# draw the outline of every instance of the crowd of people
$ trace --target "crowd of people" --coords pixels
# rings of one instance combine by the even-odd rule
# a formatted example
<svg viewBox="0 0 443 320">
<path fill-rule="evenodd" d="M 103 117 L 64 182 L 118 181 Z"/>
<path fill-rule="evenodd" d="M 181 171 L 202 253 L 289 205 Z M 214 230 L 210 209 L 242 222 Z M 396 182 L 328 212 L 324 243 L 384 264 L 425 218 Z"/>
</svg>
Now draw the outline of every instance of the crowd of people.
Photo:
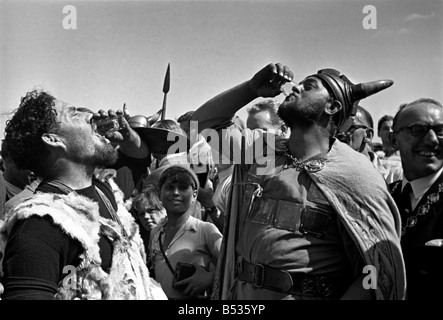
<svg viewBox="0 0 443 320">
<path fill-rule="evenodd" d="M 443 236 L 443 108 L 439 101 L 418 97 L 415 101 L 401 104 L 394 115 L 384 115 L 378 122 L 377 132 L 383 144 L 377 151 L 373 142 L 375 130 L 370 108 L 363 107 L 361 101 L 391 86 L 393 81 L 383 80 L 354 84 L 337 69 L 322 69 L 294 83 L 294 73 L 282 63 L 269 63 L 249 79 L 221 93 L 175 120 L 146 115 L 132 115 L 126 110 L 92 110 L 71 105 L 42 90 L 27 92 L 6 127 L 1 147 L 2 167 L 0 177 L 0 300 L 48 299 L 227 300 L 413 300 L 442 298 Z M 289 82 L 292 88 L 281 104 L 274 100 Z M 249 104 L 247 119 L 241 119 L 236 112 Z"/>
</svg>

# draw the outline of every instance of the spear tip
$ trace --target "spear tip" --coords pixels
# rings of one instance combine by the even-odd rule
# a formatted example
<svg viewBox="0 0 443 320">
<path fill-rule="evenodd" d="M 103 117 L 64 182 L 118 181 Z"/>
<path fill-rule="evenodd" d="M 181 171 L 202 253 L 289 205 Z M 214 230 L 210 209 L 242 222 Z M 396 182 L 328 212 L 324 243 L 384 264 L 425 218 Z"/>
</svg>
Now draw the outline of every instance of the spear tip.
<svg viewBox="0 0 443 320">
<path fill-rule="evenodd" d="M 170 63 L 168 63 L 168 65 L 164 81 L 163 87 L 163 91 L 165 94 L 169 92 L 170 86 Z"/>
</svg>

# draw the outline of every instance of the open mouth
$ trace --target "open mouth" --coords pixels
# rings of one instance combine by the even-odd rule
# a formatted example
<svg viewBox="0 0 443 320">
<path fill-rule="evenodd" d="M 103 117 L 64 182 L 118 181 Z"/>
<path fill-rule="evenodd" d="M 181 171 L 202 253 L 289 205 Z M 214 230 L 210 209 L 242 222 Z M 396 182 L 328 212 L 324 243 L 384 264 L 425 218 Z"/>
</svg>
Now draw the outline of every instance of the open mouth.
<svg viewBox="0 0 443 320">
<path fill-rule="evenodd" d="M 297 97 L 295 93 L 293 92 L 290 93 L 290 94 L 286 96 L 285 101 L 292 101 L 297 99 Z"/>
</svg>

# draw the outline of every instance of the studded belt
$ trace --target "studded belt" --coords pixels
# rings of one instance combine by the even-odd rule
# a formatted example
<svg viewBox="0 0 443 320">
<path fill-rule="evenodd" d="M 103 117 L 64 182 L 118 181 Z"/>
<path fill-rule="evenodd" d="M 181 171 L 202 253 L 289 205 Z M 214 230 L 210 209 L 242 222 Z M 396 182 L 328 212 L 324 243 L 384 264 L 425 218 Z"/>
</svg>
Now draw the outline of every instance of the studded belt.
<svg viewBox="0 0 443 320">
<path fill-rule="evenodd" d="M 319 275 L 309 275 L 297 273 L 290 273 L 286 271 L 260 264 L 254 264 L 249 262 L 242 258 L 237 265 L 238 271 L 238 279 L 244 281 L 251 283 L 258 288 L 262 288 L 283 293 L 317 297 L 324 298 L 338 299 L 344 292 L 343 281 L 335 277 Z"/>
</svg>

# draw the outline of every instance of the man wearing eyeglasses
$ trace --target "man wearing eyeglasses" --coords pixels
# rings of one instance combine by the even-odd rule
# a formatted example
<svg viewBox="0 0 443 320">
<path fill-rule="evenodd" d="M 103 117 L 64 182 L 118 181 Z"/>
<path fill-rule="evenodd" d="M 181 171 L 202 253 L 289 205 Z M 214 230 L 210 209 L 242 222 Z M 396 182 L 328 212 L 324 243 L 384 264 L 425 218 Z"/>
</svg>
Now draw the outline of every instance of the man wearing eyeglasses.
<svg viewBox="0 0 443 320">
<path fill-rule="evenodd" d="M 380 173 L 388 184 L 401 179 L 402 177 L 402 168 L 400 162 L 379 158 L 376 153 L 371 150 L 372 137 L 374 136 L 373 121 L 372 117 L 368 110 L 359 105 L 355 116 L 354 115 L 352 124 L 346 132 L 341 132 L 336 135 L 337 139 L 347 144 L 356 151 L 361 153 L 366 156 Z"/>
<path fill-rule="evenodd" d="M 443 299 L 443 272 L 443 210 L 443 108 L 440 102 L 431 99 L 423 98 L 410 103 L 401 105 L 393 121 L 393 131 L 389 136 L 392 146 L 400 151 L 404 175 L 403 179 L 395 182 L 390 185 L 391 192 L 399 208 L 402 218 L 402 232 L 401 243 L 406 266 L 408 287 L 407 291 L 408 299 Z"/>
</svg>

